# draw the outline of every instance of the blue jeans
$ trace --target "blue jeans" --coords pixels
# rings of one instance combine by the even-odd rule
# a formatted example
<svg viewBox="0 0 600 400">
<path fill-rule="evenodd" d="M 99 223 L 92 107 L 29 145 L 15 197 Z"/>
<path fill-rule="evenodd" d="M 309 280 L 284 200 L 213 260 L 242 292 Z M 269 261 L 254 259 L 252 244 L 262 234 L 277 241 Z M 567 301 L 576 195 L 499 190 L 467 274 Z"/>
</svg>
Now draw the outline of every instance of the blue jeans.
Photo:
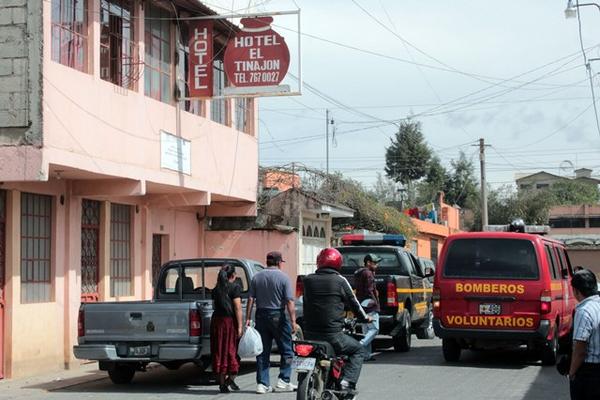
<svg viewBox="0 0 600 400">
<path fill-rule="evenodd" d="M 370 358 L 372 353 L 372 343 L 379 331 L 379 314 L 376 312 L 372 312 L 367 314 L 373 318 L 372 322 L 363 324 L 363 328 L 364 338 L 360 341 L 361 345 L 365 348 L 365 359 Z"/>
<path fill-rule="evenodd" d="M 256 380 L 258 384 L 262 384 L 266 386 L 270 386 L 270 380 L 269 373 L 271 348 L 274 339 L 278 347 L 281 358 L 279 378 L 286 382 L 290 383 L 291 371 L 291 367 L 293 356 L 291 330 L 291 326 L 290 322 L 286 317 L 285 310 L 274 310 L 258 309 L 256 312 L 256 328 L 261 336 L 263 347 L 263 352 L 257 358 L 257 375 Z"/>
</svg>

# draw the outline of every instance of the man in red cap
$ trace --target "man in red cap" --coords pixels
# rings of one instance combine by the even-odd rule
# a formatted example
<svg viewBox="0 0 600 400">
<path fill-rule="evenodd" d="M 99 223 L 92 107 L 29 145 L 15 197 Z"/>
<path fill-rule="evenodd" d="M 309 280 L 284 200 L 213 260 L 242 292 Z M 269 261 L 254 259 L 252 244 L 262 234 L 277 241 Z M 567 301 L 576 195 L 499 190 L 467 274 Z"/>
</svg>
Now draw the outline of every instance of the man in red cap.
<svg viewBox="0 0 600 400">
<path fill-rule="evenodd" d="M 280 252 L 272 251 L 266 256 L 267 268 L 255 275 L 250 285 L 248 302 L 246 315 L 247 325 L 251 324 L 251 314 L 254 303 L 256 302 L 256 328 L 262 337 L 263 351 L 257 358 L 257 393 L 262 394 L 274 391 L 291 392 L 297 388 L 290 382 L 291 374 L 291 364 L 294 356 L 292 346 L 292 335 L 297 329 L 294 300 L 291 281 L 287 275 L 281 271 L 281 265 L 284 261 Z M 270 385 L 269 371 L 270 365 L 270 353 L 273 340 L 276 341 L 281 356 L 280 371 L 278 381 L 274 388 Z M 285 312 L 286 308 L 290 317 L 288 321 Z"/>
</svg>

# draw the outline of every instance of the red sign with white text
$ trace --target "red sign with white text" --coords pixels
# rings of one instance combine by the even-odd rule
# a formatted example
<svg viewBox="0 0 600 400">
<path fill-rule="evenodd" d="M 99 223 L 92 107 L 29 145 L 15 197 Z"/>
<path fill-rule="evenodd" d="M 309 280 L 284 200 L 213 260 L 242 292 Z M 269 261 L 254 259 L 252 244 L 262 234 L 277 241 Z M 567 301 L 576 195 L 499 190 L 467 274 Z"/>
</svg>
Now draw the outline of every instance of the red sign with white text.
<svg viewBox="0 0 600 400">
<path fill-rule="evenodd" d="M 289 67 L 290 57 L 289 50 L 283 37 L 271 28 L 273 17 L 254 17 L 240 19 L 243 27 L 228 43 L 224 57 L 224 68 L 229 81 L 233 86 L 240 87 L 265 86 L 276 86 L 284 79 Z"/>
<path fill-rule="evenodd" d="M 213 20 L 200 20 L 198 21 L 192 21 L 190 25 L 189 48 L 189 74 L 188 78 L 189 92 L 189 97 L 196 98 L 213 97 L 213 69 L 212 65 L 214 53 L 213 48 Z"/>
</svg>

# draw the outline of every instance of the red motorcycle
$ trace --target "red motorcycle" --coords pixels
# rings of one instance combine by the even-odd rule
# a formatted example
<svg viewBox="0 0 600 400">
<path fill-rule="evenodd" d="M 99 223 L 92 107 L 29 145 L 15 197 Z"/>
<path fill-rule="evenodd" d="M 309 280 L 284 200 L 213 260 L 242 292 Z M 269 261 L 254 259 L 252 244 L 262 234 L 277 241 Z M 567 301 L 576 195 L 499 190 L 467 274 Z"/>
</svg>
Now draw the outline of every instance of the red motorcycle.
<svg viewBox="0 0 600 400">
<path fill-rule="evenodd" d="M 295 355 L 292 366 L 297 372 L 298 386 L 296 400 L 352 400 L 356 398 L 356 392 L 346 390 L 341 387 L 344 366 L 347 361 L 347 356 L 337 356 L 331 344 L 325 341 L 307 340 L 297 340 L 292 344 Z M 345 321 L 344 332 L 358 340 L 363 337 L 355 332 L 356 319 Z"/>
</svg>

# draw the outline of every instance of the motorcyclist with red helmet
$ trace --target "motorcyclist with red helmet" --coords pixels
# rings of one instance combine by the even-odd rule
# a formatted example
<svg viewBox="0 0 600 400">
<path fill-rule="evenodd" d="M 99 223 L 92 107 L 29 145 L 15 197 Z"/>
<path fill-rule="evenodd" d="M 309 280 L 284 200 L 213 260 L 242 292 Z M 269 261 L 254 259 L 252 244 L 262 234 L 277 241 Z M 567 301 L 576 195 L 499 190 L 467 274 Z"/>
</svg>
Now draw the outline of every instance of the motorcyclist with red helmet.
<svg viewBox="0 0 600 400">
<path fill-rule="evenodd" d="M 308 275 L 303 279 L 304 291 L 303 299 L 304 307 L 304 332 L 306 339 L 327 341 L 331 344 L 338 355 L 346 355 L 350 358 L 344 368 L 342 387 L 348 390 L 354 390 L 361 371 L 364 355 L 364 348 L 357 340 L 343 333 L 346 305 L 350 307 L 359 322 L 369 322 L 370 318 L 365 312 L 355 296 L 350 284 L 339 272 L 342 265 L 342 256 L 339 251 L 333 248 L 326 248 L 321 251 L 317 258 L 317 269 L 316 273 Z"/>
</svg>

